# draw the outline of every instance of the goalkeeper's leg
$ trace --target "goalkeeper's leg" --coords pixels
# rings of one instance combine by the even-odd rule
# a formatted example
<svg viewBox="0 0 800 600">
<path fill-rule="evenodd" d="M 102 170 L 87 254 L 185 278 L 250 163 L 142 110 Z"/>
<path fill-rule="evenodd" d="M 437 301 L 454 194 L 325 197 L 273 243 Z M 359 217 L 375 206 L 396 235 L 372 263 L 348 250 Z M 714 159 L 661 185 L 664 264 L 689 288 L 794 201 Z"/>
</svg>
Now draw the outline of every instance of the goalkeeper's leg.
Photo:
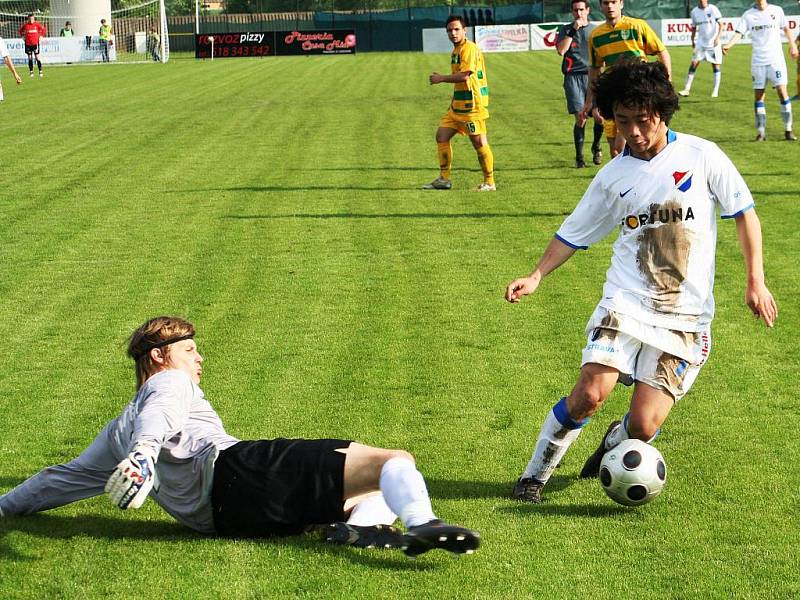
<svg viewBox="0 0 800 600">
<path fill-rule="evenodd" d="M 83 453 L 71 462 L 47 467 L 0 497 L 0 508 L 5 516 L 20 515 L 28 515 L 33 513 L 58 507 L 73 502 L 102 494 L 105 485 L 117 462 L 114 458 L 108 443 L 104 429 Z"/>
<path fill-rule="evenodd" d="M 479 537 L 477 532 L 443 522 L 437 518 L 433 511 L 424 478 L 416 467 L 413 456 L 403 450 L 386 450 L 353 443 L 347 449 L 339 450 L 346 454 L 344 470 L 344 492 L 346 499 L 379 488 L 388 506 L 410 530 L 405 537 L 404 547 L 407 554 L 415 556 L 431 549 L 440 548 L 456 553 L 471 553 L 479 546 Z"/>
</svg>

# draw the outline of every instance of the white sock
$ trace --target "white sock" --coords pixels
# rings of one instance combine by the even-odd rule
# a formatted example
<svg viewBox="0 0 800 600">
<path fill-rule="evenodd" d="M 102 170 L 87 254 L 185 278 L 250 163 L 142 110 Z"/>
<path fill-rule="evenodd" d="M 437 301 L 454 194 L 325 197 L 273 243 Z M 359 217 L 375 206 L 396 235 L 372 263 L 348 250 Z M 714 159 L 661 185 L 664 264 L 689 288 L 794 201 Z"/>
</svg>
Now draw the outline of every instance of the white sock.
<svg viewBox="0 0 800 600">
<path fill-rule="evenodd" d="M 622 424 L 613 430 L 606 439 L 604 445 L 606 450 L 613 448 L 623 441 L 630 438 L 627 429 L 627 414 L 622 422 Z"/>
<path fill-rule="evenodd" d="M 713 75 L 713 87 L 712 94 L 716 95 L 718 93 L 721 81 L 721 71 L 716 71 Z"/>
<path fill-rule="evenodd" d="M 689 92 L 692 85 L 695 74 L 694 72 L 688 72 L 687 77 L 684 89 Z"/>
<path fill-rule="evenodd" d="M 380 488 L 386 503 L 391 510 L 398 515 L 406 527 L 412 527 L 424 524 L 436 518 L 432 509 L 426 485 L 422 475 L 416 468 L 414 462 L 406 458 L 397 457 L 387 460 L 382 469 L 379 482 Z"/>
<path fill-rule="evenodd" d="M 396 521 L 397 515 L 390 509 L 381 493 L 377 493 L 368 496 L 355 505 L 352 510 L 347 523 L 352 525 L 369 526 L 382 524 L 391 525 Z"/>
<path fill-rule="evenodd" d="M 763 136 L 765 135 L 766 119 L 766 109 L 763 101 L 755 101 L 755 110 L 756 126 L 758 133 Z"/>
<path fill-rule="evenodd" d="M 551 409 L 542 427 L 532 456 L 522 476 L 524 478 L 534 478 L 542 483 L 546 483 L 570 446 L 582 431 L 581 427 L 570 429 L 560 423 Z"/>
<path fill-rule="evenodd" d="M 2 101 L 4 100 L 4 96 L 2 87 L 0 84 L 0 101 Z"/>
<path fill-rule="evenodd" d="M 622 420 L 622 424 L 613 430 L 606 439 L 604 445 L 606 450 L 610 450 L 625 440 L 630 439 L 630 435 L 628 429 L 629 413 L 626 413 Z M 646 443 L 650 444 L 657 438 L 661 430 L 659 427 L 651 438 L 645 441 Z"/>
<path fill-rule="evenodd" d="M 785 131 L 791 131 L 793 127 L 793 120 L 791 100 L 786 100 L 781 102 L 781 115 L 784 123 L 784 127 Z"/>
</svg>

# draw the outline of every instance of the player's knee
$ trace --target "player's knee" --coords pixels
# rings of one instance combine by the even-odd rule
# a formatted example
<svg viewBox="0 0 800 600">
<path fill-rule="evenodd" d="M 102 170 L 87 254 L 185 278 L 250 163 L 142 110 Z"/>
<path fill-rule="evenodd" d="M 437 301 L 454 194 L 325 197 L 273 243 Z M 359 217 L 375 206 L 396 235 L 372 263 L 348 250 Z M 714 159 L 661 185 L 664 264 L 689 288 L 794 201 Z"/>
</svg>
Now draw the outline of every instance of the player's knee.
<svg viewBox="0 0 800 600">
<path fill-rule="evenodd" d="M 639 439 L 643 441 L 648 441 L 654 438 L 659 431 L 660 425 L 654 418 L 643 415 L 637 416 L 631 415 L 628 420 L 627 429 L 628 433 L 631 438 Z"/>
<path fill-rule="evenodd" d="M 571 418 L 575 420 L 581 420 L 590 417 L 600 409 L 606 398 L 607 394 L 598 385 L 589 385 L 576 391 L 569 410 Z"/>
<path fill-rule="evenodd" d="M 391 459 L 397 458 L 412 461 L 410 462 L 415 463 L 415 459 L 413 455 L 409 452 L 404 450 L 396 449 L 391 450 L 387 450 L 386 456 L 384 462 L 384 463 Z"/>
</svg>

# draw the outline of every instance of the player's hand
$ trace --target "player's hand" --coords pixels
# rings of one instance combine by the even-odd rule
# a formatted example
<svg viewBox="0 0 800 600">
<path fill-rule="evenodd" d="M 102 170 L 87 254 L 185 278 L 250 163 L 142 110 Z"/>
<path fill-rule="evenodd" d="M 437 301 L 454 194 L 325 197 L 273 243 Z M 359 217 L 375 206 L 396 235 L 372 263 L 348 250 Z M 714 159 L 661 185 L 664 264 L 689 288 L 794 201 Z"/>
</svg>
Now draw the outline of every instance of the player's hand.
<svg viewBox="0 0 800 600">
<path fill-rule="evenodd" d="M 771 293 L 763 283 L 758 283 L 754 284 L 748 284 L 745 297 L 745 301 L 747 305 L 756 317 L 762 319 L 767 327 L 772 327 L 778 315 L 778 311 L 776 303 Z"/>
<path fill-rule="evenodd" d="M 443 76 L 437 72 L 433 72 L 429 77 L 429 81 L 431 85 L 441 83 L 443 80 Z"/>
<path fill-rule="evenodd" d="M 22 80 L 18 73 L 16 73 L 14 74 L 14 78 L 15 80 L 17 85 L 21 85 L 22 81 Z"/>
<path fill-rule="evenodd" d="M 790 47 L 789 51 L 792 59 L 797 60 L 800 53 L 799 54 L 798 49 L 795 45 L 795 47 Z"/>
<path fill-rule="evenodd" d="M 730 49 L 730 46 L 726 45 L 723 45 L 722 47 L 722 51 L 724 55 L 727 55 Z"/>
<path fill-rule="evenodd" d="M 119 463 L 106 484 L 105 491 L 110 497 L 112 503 L 121 509 L 138 508 L 143 504 L 154 484 L 154 459 L 143 451 L 135 450 L 126 459 Z"/>
<path fill-rule="evenodd" d="M 505 298 L 509 303 L 519 303 L 522 298 L 534 292 L 538 287 L 540 280 L 540 278 L 532 276 L 529 276 L 516 279 L 509 284 L 506 289 Z"/>
</svg>

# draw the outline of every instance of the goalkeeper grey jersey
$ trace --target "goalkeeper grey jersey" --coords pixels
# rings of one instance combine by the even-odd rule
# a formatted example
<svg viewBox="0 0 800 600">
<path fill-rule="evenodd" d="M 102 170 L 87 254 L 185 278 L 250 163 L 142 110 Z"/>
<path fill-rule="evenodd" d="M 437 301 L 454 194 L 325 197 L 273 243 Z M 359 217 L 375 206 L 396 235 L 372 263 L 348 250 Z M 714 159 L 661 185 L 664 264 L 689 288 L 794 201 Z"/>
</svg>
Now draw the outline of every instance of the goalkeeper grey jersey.
<svg viewBox="0 0 800 600">
<path fill-rule="evenodd" d="M 183 371 L 167 370 L 149 378 L 118 417 L 109 422 L 86 450 L 72 462 L 46 468 L 0 498 L 0 511 L 5 515 L 22 515 L 52 508 L 103 493 L 106 482 L 117 465 L 138 445 L 149 447 L 158 458 L 155 466 L 156 482 L 149 496 L 178 521 L 195 530 L 206 533 L 214 533 L 211 501 L 214 461 L 220 451 L 240 441 L 226 433 L 219 417 L 206 399 L 202 390 Z"/>
</svg>

